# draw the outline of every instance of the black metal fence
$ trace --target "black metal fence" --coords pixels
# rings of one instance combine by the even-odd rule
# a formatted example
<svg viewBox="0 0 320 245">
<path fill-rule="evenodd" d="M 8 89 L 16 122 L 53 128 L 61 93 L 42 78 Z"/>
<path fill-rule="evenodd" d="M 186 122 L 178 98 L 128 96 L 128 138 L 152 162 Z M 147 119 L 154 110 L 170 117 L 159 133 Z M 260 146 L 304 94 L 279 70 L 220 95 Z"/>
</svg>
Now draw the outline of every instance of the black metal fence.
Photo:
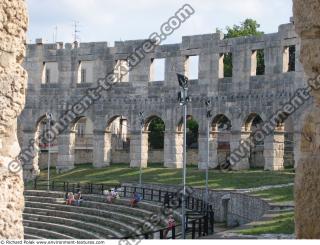
<svg viewBox="0 0 320 245">
<path fill-rule="evenodd" d="M 103 195 L 106 190 L 110 190 L 115 187 L 120 196 L 120 197 L 129 198 L 133 196 L 133 193 L 139 193 L 143 200 L 161 203 L 165 206 L 172 208 L 180 208 L 182 203 L 181 200 L 181 193 L 177 192 L 167 191 L 150 188 L 125 186 L 112 186 L 104 184 L 81 183 L 71 183 L 63 181 L 53 181 L 49 182 L 49 189 L 48 186 L 48 181 L 35 178 L 31 186 L 25 188 L 27 189 L 40 190 L 45 190 L 67 192 L 71 192 L 75 193 L 81 191 L 82 194 L 88 194 Z M 203 200 L 189 196 L 185 196 L 185 208 L 188 210 L 186 214 L 186 225 L 185 230 L 188 238 L 194 239 L 214 233 L 214 213 L 212 205 L 208 204 Z M 170 230 L 171 236 L 165 236 L 168 232 L 168 228 L 163 228 L 149 233 L 127 236 L 126 239 L 137 237 L 142 237 L 145 239 L 155 238 L 162 239 L 175 239 L 180 237 L 182 229 L 181 224 L 178 224 Z"/>
</svg>

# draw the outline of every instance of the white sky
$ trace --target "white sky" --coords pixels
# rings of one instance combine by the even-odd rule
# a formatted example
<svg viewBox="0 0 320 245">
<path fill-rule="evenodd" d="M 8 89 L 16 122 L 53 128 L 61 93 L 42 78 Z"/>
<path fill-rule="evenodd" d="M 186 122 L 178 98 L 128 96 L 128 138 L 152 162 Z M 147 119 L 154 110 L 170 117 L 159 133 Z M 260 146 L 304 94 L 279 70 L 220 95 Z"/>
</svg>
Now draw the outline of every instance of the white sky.
<svg viewBox="0 0 320 245">
<path fill-rule="evenodd" d="M 152 0 L 35 0 L 27 0 L 29 10 L 30 20 L 28 36 L 28 42 L 34 42 L 35 39 L 41 37 L 47 42 L 52 42 L 54 33 L 55 26 L 58 27 L 58 41 L 69 42 L 73 42 L 73 21 L 78 20 L 80 24 L 79 30 L 81 31 L 79 35 L 82 42 L 99 41 L 107 41 L 112 45 L 114 41 L 125 40 L 143 39 L 148 37 L 152 32 L 159 32 L 160 25 L 169 19 L 178 9 L 186 3 L 188 3 L 195 9 L 196 13 L 182 25 L 182 27 L 169 37 L 166 43 L 180 43 L 182 36 L 210 33 L 215 32 L 216 28 L 223 28 L 237 24 L 247 18 L 252 18 L 257 20 L 261 25 L 261 30 L 267 33 L 277 32 L 279 24 L 288 23 L 289 19 L 292 15 L 292 0 Z"/>
</svg>

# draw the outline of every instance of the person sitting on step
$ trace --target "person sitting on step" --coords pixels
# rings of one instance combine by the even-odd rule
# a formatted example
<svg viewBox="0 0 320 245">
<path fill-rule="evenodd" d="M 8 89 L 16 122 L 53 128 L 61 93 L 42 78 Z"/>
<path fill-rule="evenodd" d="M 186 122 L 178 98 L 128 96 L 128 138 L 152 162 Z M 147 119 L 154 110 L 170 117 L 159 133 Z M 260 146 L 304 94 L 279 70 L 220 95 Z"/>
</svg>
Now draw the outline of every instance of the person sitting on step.
<svg viewBox="0 0 320 245">
<path fill-rule="evenodd" d="M 75 203 L 75 198 L 73 193 L 71 191 L 68 196 L 67 205 L 73 205 L 74 201 Z"/>
<path fill-rule="evenodd" d="M 110 204 L 112 203 L 114 198 L 113 197 L 111 190 L 110 190 L 105 194 L 107 194 L 106 197 L 107 203 L 111 203 Z"/>
<path fill-rule="evenodd" d="M 141 199 L 141 196 L 136 192 L 134 192 L 131 201 L 130 199 L 130 203 L 131 207 L 136 207 L 139 201 L 140 203 Z"/>
<path fill-rule="evenodd" d="M 76 206 L 80 206 L 80 205 L 83 200 L 83 198 L 81 192 L 79 191 L 75 197 L 75 204 Z"/>
<path fill-rule="evenodd" d="M 119 198 L 119 194 L 116 188 L 112 188 L 114 189 L 111 189 L 111 194 L 114 200 Z"/>
</svg>

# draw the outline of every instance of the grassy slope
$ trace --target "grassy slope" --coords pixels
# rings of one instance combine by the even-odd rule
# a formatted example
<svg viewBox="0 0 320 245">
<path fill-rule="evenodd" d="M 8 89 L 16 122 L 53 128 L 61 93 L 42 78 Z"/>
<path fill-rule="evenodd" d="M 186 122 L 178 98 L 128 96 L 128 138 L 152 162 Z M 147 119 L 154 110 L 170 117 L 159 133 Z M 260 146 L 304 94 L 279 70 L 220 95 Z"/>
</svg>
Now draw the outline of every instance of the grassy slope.
<svg viewBox="0 0 320 245">
<path fill-rule="evenodd" d="M 293 193 L 293 186 L 289 186 L 289 187 L 276 188 L 262 191 L 254 192 L 252 194 L 270 201 L 273 203 L 277 203 L 288 202 L 293 201 L 294 198 Z"/>
<path fill-rule="evenodd" d="M 223 172 L 211 170 L 209 174 L 209 182 L 210 188 L 221 189 L 233 189 L 252 188 L 267 185 L 274 185 L 292 183 L 294 178 L 294 171 L 289 169 L 278 172 L 270 172 L 256 169 L 258 170 L 251 170 L 235 172 Z M 84 183 L 88 182 L 95 183 L 101 183 L 115 185 L 124 182 L 137 182 L 139 178 L 139 169 L 135 168 L 128 168 L 128 164 L 118 164 L 110 167 L 99 169 L 94 169 L 91 164 L 78 165 L 73 171 L 57 175 L 53 168 L 51 172 L 53 180 L 62 181 L 67 181 L 75 183 Z M 270 233 L 279 234 L 290 234 L 294 233 L 294 229 L 293 212 L 288 212 L 276 217 L 272 220 L 248 229 L 240 231 L 241 234 L 255 235 Z M 167 169 L 162 167 L 162 164 L 151 164 L 148 168 L 143 170 L 143 182 L 148 183 L 173 184 L 181 184 L 182 171 L 177 169 Z M 278 188 L 255 192 L 253 194 L 277 203 L 293 201 L 293 187 Z M 187 173 L 187 184 L 194 187 L 203 187 L 205 184 L 205 172 L 199 170 L 194 166 L 188 168 Z M 43 170 L 41 174 L 40 178 L 45 179 L 47 175 L 47 171 Z"/>
<path fill-rule="evenodd" d="M 221 188 L 232 189 L 251 188 L 260 186 L 292 183 L 294 178 L 294 174 L 293 170 L 286 170 L 278 172 L 271 172 L 260 170 L 253 170 L 234 172 L 223 172 L 211 170 L 209 174 L 209 184 L 210 188 L 223 189 Z M 54 169 L 51 171 L 53 180 L 66 181 L 77 183 L 78 182 L 83 183 L 88 182 L 110 184 L 114 185 L 123 182 L 137 182 L 139 178 L 139 169 L 135 168 L 128 168 L 128 164 L 117 164 L 107 168 L 95 169 L 88 164 L 78 166 L 72 171 L 58 175 L 55 173 Z M 148 183 L 173 184 L 180 184 L 181 182 L 182 171 L 178 169 L 168 169 L 164 168 L 159 164 L 154 164 L 143 170 L 143 182 Z M 195 167 L 190 167 L 187 171 L 187 185 L 195 187 L 203 187 L 205 184 L 205 172 L 199 170 Z M 43 170 L 40 177 L 45 179 L 47 172 Z"/>
<path fill-rule="evenodd" d="M 263 223 L 259 225 L 254 226 L 251 228 L 245 230 L 239 231 L 241 233 L 245 235 L 250 235 L 271 234 L 293 234 L 294 232 L 294 213 L 292 212 L 287 212 L 275 217 L 271 220 Z"/>
</svg>

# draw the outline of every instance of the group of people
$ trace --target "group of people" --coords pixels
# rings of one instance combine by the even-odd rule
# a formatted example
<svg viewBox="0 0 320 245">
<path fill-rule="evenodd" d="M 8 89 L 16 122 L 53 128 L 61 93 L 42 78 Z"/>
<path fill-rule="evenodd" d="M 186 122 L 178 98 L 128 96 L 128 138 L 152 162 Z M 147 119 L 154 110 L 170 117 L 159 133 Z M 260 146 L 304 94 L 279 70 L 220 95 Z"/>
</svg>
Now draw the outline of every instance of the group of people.
<svg viewBox="0 0 320 245">
<path fill-rule="evenodd" d="M 80 206 L 83 200 L 83 198 L 81 193 L 80 191 L 76 194 L 75 194 L 71 192 L 66 192 L 65 197 L 65 201 L 67 205 L 71 205 Z M 116 188 L 110 190 L 106 190 L 102 193 L 106 196 L 106 199 L 107 203 L 113 203 L 114 200 L 120 198 L 120 196 Z M 167 238 L 168 233 L 173 230 L 173 229 L 176 225 L 173 215 L 169 215 L 167 223 L 167 228 L 164 232 L 164 238 Z M 142 200 L 142 198 L 140 194 L 136 192 L 134 192 L 130 201 L 130 206 L 132 207 L 136 207 L 138 203 Z M 172 198 L 168 193 L 165 195 L 164 202 L 164 206 L 170 206 L 170 202 Z"/>
<path fill-rule="evenodd" d="M 105 189 L 104 194 L 106 197 L 107 204 L 108 203 L 113 203 L 115 199 L 119 199 L 120 197 L 120 196 L 116 188 L 110 190 L 106 190 Z"/>
<path fill-rule="evenodd" d="M 78 193 L 74 195 L 74 193 L 70 192 L 66 192 L 65 197 L 66 205 L 71 205 L 80 206 L 80 205 L 83 200 L 83 198 L 81 192 L 79 191 Z"/>
</svg>

